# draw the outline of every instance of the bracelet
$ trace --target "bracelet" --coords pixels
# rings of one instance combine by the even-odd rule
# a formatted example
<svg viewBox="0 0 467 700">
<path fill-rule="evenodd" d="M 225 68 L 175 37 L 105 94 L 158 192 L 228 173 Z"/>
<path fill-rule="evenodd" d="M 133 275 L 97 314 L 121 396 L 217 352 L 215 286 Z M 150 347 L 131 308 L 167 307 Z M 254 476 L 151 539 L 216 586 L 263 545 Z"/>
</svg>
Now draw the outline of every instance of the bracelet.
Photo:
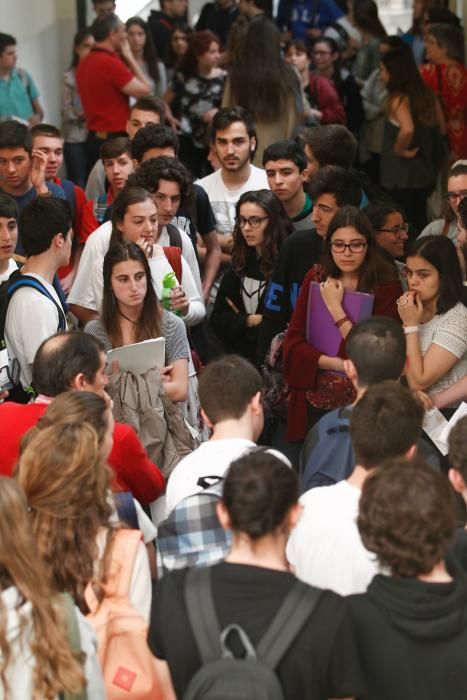
<svg viewBox="0 0 467 700">
<path fill-rule="evenodd" d="M 403 328 L 405 335 L 418 332 L 419 329 L 418 326 L 404 326 Z"/>
<path fill-rule="evenodd" d="M 342 317 L 342 318 L 335 322 L 335 327 L 338 328 L 339 328 L 346 322 L 352 323 L 351 319 L 347 316 Z"/>
</svg>

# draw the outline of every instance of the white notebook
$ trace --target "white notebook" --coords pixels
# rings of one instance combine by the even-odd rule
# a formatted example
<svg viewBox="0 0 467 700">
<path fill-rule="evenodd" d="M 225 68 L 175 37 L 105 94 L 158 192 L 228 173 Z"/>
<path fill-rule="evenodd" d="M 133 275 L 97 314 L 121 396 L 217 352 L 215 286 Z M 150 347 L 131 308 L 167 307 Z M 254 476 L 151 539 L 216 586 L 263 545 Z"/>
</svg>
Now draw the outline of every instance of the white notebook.
<svg viewBox="0 0 467 700">
<path fill-rule="evenodd" d="M 110 365 L 113 361 L 117 361 L 121 372 L 131 372 L 134 374 L 142 374 L 152 368 L 161 368 L 165 366 L 165 338 L 161 337 L 154 339 L 150 339 L 111 350 L 107 354 L 107 358 Z"/>
</svg>

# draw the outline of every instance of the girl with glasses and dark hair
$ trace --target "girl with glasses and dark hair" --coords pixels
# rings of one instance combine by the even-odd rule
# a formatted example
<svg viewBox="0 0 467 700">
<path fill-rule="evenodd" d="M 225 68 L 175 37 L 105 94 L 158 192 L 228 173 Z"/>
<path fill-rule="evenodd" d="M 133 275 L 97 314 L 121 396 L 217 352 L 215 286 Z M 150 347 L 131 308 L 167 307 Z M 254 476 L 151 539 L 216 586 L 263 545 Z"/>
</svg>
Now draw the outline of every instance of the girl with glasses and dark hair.
<svg viewBox="0 0 467 700">
<path fill-rule="evenodd" d="M 262 311 L 267 284 L 271 276 L 282 243 L 293 231 L 293 227 L 280 200 L 269 189 L 243 193 L 236 206 L 236 223 L 233 235 L 232 266 L 224 273 L 210 320 L 215 332 L 224 343 L 228 351 L 238 353 L 255 363 L 260 323 L 262 319 Z"/>
<path fill-rule="evenodd" d="M 384 260 L 378 251 L 373 230 L 367 216 L 356 207 L 344 206 L 335 215 L 330 223 L 325 240 L 322 263 L 312 267 L 305 277 L 285 339 L 283 358 L 283 371 L 290 390 L 287 419 L 288 437 L 289 442 L 299 442 L 303 440 L 308 429 L 328 411 L 347 405 L 355 399 L 355 392 L 351 380 L 344 375 L 345 340 L 353 326 L 342 305 L 345 290 L 370 293 L 374 294 L 373 315 L 386 316 L 398 319 L 396 301 L 402 292 L 402 287 L 397 278 L 397 271 Z M 343 337 L 336 356 L 325 355 L 307 341 L 309 289 L 312 282 L 320 283 L 320 293 L 334 324 Z"/>
</svg>

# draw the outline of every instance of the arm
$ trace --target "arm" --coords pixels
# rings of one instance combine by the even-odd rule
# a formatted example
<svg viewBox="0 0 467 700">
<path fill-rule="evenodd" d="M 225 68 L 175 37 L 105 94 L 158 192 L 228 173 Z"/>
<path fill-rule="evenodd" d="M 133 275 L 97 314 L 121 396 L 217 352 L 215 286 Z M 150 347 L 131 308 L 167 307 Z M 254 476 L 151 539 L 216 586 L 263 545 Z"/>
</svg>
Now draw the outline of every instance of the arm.
<svg viewBox="0 0 467 700">
<path fill-rule="evenodd" d="M 415 128 L 410 109 L 410 104 L 407 96 L 401 99 L 393 98 L 390 104 L 390 115 L 399 125 L 399 131 L 395 142 L 394 149 L 396 155 L 403 157 L 412 157 L 411 154 L 415 151 L 414 156 L 419 149 L 408 149 L 411 143 L 415 132 Z"/>
<path fill-rule="evenodd" d="M 227 268 L 222 278 L 216 299 L 214 309 L 210 318 L 210 322 L 214 330 L 225 343 L 227 347 L 242 336 L 247 334 L 247 317 L 242 300 L 240 290 L 240 279 L 231 268 Z"/>
<path fill-rule="evenodd" d="M 179 359 L 161 370 L 161 375 L 164 382 L 164 386 L 168 397 L 175 402 L 179 402 L 186 401 L 188 394 L 188 361 L 185 359 Z"/>
<path fill-rule="evenodd" d="M 410 333 L 406 336 L 407 344 L 407 355 L 409 360 L 406 375 L 410 388 L 414 391 L 428 389 L 450 371 L 459 360 L 455 354 L 437 342 L 441 341 L 445 345 L 449 345 L 449 339 L 463 342 L 464 350 L 467 343 L 465 336 L 466 328 L 457 327 L 451 316 L 445 318 L 443 324 L 444 328 L 437 328 L 433 341 L 423 356 L 421 351 L 418 331 Z M 399 314 L 404 326 L 419 326 L 423 313 L 423 305 L 417 294 L 409 291 L 404 294 L 403 299 L 407 301 L 399 306 Z"/>
<path fill-rule="evenodd" d="M 31 101 L 34 114 L 28 121 L 31 127 L 35 125 L 39 123 L 43 120 L 44 116 L 44 111 L 40 102 L 38 98 Z"/>
<path fill-rule="evenodd" d="M 133 97 L 139 97 L 147 95 L 151 93 L 151 87 L 144 73 L 135 59 L 133 55 L 127 38 L 125 38 L 121 45 L 121 56 L 134 76 L 127 84 L 122 87 L 122 91 L 126 94 Z"/>
<path fill-rule="evenodd" d="M 184 316 L 183 319 L 187 327 L 196 325 L 204 319 L 206 314 L 206 310 L 190 267 L 189 266 L 183 255 L 182 256 L 181 260 L 182 264 L 182 287 L 189 300 L 189 304 L 187 312 Z"/>
<path fill-rule="evenodd" d="M 211 288 L 217 276 L 221 262 L 221 250 L 216 231 L 213 230 L 202 237 L 202 240 L 205 246 L 202 280 L 203 297 L 206 304 L 207 303 Z"/>
<path fill-rule="evenodd" d="M 164 660 L 159 659 L 155 657 L 154 661 L 162 692 L 162 696 L 163 700 L 177 700 L 173 687 L 169 668 L 168 663 Z"/>
<path fill-rule="evenodd" d="M 442 391 L 437 393 L 431 397 L 433 405 L 439 409 L 455 405 L 463 401 L 467 401 L 467 376 L 464 377 L 448 388 Z"/>
</svg>

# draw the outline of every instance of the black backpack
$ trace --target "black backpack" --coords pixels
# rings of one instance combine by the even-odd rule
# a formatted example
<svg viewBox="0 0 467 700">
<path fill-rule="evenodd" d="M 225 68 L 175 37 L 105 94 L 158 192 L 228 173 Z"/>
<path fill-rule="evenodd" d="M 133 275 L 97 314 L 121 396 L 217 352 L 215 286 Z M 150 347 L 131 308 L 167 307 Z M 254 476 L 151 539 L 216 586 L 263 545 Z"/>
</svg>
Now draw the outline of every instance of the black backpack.
<svg viewBox="0 0 467 700">
<path fill-rule="evenodd" d="M 183 700 L 249 700 L 284 700 L 284 694 L 275 669 L 314 610 L 322 592 L 297 580 L 262 638 L 255 649 L 244 630 L 238 624 L 231 624 L 221 631 L 214 606 L 211 587 L 211 567 L 189 569 L 185 580 L 185 600 L 191 626 L 203 665 L 192 678 L 183 696 Z M 226 644 L 231 633 L 237 634 L 247 654 L 241 658 L 236 658 Z"/>
</svg>

